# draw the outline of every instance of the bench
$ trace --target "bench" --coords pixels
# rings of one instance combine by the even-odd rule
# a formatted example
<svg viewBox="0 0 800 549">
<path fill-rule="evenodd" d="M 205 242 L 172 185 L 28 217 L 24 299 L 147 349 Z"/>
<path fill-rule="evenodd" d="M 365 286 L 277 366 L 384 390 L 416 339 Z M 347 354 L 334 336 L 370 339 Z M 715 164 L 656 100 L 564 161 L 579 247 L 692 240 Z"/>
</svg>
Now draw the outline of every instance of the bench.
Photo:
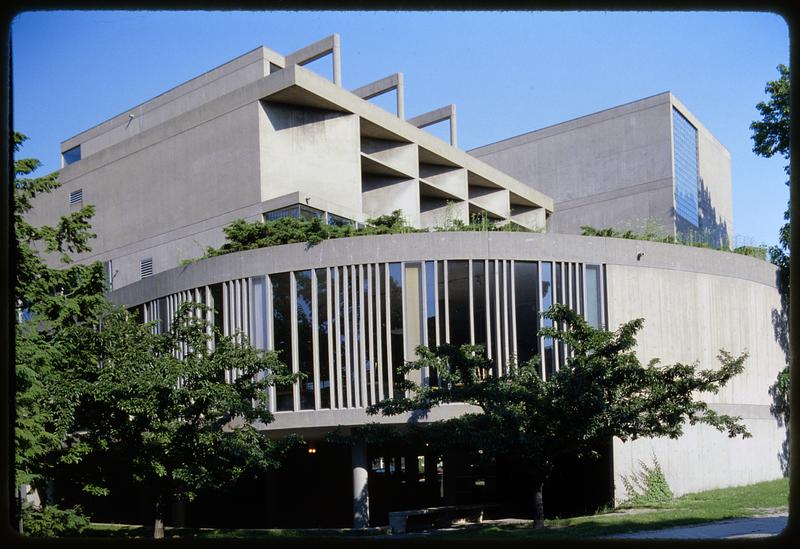
<svg viewBox="0 0 800 549">
<path fill-rule="evenodd" d="M 408 527 L 410 521 L 415 530 L 428 527 L 435 527 L 439 528 L 448 526 L 458 519 L 465 519 L 480 523 L 483 519 L 483 511 L 489 505 L 478 505 L 444 506 L 412 510 L 394 511 L 389 513 L 389 526 L 392 534 L 402 534 L 412 530 Z"/>
</svg>

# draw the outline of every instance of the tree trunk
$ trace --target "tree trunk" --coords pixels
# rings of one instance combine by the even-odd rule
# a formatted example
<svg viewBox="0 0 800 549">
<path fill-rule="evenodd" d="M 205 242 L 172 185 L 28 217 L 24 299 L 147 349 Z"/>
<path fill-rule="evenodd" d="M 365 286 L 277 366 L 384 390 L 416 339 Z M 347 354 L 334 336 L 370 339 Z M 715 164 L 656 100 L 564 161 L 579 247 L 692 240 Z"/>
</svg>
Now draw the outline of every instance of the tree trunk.
<svg viewBox="0 0 800 549">
<path fill-rule="evenodd" d="M 154 539 L 164 539 L 164 504 L 161 497 L 158 497 L 156 501 L 155 515 L 154 528 L 154 533 L 153 535 Z"/>
<path fill-rule="evenodd" d="M 543 493 L 543 482 L 539 480 L 536 480 L 534 486 L 535 486 L 534 499 L 534 529 L 543 529 L 544 527 Z"/>
</svg>

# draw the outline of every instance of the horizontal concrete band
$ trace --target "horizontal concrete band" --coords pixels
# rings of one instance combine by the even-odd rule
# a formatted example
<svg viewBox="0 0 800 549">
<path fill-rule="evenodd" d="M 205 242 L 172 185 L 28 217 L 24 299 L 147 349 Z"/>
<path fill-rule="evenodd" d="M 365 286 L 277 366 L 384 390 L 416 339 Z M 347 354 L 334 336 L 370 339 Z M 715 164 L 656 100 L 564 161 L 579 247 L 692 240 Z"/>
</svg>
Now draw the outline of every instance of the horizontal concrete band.
<svg viewBox="0 0 800 549">
<path fill-rule="evenodd" d="M 343 433 L 347 433 L 350 427 L 372 423 L 387 425 L 407 425 L 449 419 L 469 413 L 481 413 L 481 409 L 476 406 L 464 404 L 446 404 L 432 409 L 400 414 L 394 416 L 368 415 L 365 408 L 312 410 L 279 412 L 274 414 L 275 420 L 267 426 L 257 422 L 256 427 L 269 432 L 273 436 L 279 437 L 300 430 L 307 436 L 321 436 L 338 427 Z M 721 414 L 741 417 L 745 421 L 775 421 L 769 406 L 731 403 L 710 403 L 709 408 Z"/>
<path fill-rule="evenodd" d="M 317 245 L 293 244 L 234 253 L 199 261 L 193 264 L 165 271 L 109 293 L 110 300 L 120 305 L 133 306 L 177 292 L 235 279 L 274 273 L 353 264 L 426 260 L 493 259 L 562 261 L 606 264 L 701 273 L 745 280 L 775 288 L 777 269 L 770 263 L 743 255 L 680 245 L 612 238 L 554 234 L 497 232 L 433 232 L 423 233 L 355 237 L 325 241 Z"/>
<path fill-rule="evenodd" d="M 476 406 L 464 404 L 446 404 L 429 409 L 395 415 L 396 416 L 368 415 L 365 408 L 332 409 L 278 412 L 274 413 L 275 420 L 267 426 L 260 423 L 255 424 L 256 428 L 267 431 L 271 436 L 280 437 L 290 433 L 301 431 L 305 437 L 315 438 L 323 435 L 339 427 L 343 434 L 349 432 L 350 427 L 373 423 L 387 425 L 408 425 L 448 419 L 460 416 L 467 413 L 481 413 L 481 409 Z"/>
</svg>

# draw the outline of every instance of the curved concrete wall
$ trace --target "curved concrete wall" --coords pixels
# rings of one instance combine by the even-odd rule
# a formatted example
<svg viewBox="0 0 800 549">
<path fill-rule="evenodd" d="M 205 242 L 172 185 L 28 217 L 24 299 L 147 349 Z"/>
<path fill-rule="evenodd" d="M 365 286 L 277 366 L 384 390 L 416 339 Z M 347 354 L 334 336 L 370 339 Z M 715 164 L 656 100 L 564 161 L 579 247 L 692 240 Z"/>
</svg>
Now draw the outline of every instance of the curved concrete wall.
<svg viewBox="0 0 800 549">
<path fill-rule="evenodd" d="M 786 362 L 771 319 L 780 309 L 780 297 L 776 287 L 776 267 L 766 262 L 736 254 L 682 246 L 630 240 L 554 234 L 489 232 L 457 232 L 359 237 L 327 241 L 314 246 L 296 244 L 229 254 L 161 273 L 110 293 L 116 303 L 133 306 L 173 293 L 215 283 L 259 275 L 323 267 L 366 263 L 453 259 L 496 259 L 558 261 L 605 264 L 608 320 L 612 329 L 631 319 L 642 317 L 646 323 L 638 339 L 638 353 L 643 362 L 658 357 L 664 362 L 698 362 L 701 368 L 715 368 L 720 348 L 735 354 L 749 352 L 745 372 L 717 395 L 703 395 L 718 411 L 742 416 L 754 437 L 746 440 L 734 439 L 706 427 L 687 427 L 685 436 L 677 440 L 648 439 L 625 443 L 614 441 L 614 474 L 617 499 L 626 497 L 619 477 L 639 470 L 639 459 L 648 462 L 656 455 L 675 494 L 777 478 L 783 474 L 782 447 L 786 432 L 770 412 L 771 397 L 767 391 Z M 380 418 L 367 416 L 362 409 L 279 413 L 267 429 L 278 433 L 297 428 L 310 434 L 337 425 L 353 425 Z M 432 411 L 431 419 L 461 414 L 466 408 L 456 406 Z M 397 417 L 385 421 L 404 422 L 410 418 Z"/>
</svg>

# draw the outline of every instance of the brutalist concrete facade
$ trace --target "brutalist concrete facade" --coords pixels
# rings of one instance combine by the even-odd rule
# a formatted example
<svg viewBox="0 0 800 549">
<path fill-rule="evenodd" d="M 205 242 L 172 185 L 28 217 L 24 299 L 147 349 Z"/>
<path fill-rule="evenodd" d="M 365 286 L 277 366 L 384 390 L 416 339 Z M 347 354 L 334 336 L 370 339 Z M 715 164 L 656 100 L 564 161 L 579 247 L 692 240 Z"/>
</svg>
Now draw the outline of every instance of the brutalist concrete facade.
<svg viewBox="0 0 800 549">
<path fill-rule="evenodd" d="M 79 160 L 62 166 L 60 189 L 40 199 L 32 217 L 35 222 L 51 219 L 87 202 L 97 207 L 92 223 L 97 235 L 92 252 L 75 257 L 77 261 L 110 261 L 116 288 L 140 279 L 140 261 L 149 259 L 154 273 L 172 268 L 184 260 L 202 256 L 207 246 L 220 246 L 224 241 L 222 228 L 235 219 L 258 220 L 264 213 L 296 204 L 358 223 L 400 209 L 413 226 L 428 227 L 455 220 L 467 222 L 478 213 L 500 222 L 512 222 L 528 228 L 543 228 L 552 208 L 552 199 L 419 128 L 427 121 L 407 121 L 376 106 L 340 86 L 300 66 L 326 53 L 333 55 L 335 74 L 338 79 L 339 40 L 337 34 L 285 57 L 262 46 L 61 143 L 62 153 L 77 152 Z"/>
<path fill-rule="evenodd" d="M 671 92 L 664 93 L 615 107 L 471 150 L 471 154 L 551 196 L 555 203 L 555 213 L 549 221 L 552 232 L 580 234 L 582 225 L 638 231 L 657 229 L 664 234 L 705 241 L 715 246 L 727 246 L 734 242 L 730 155 L 727 150 Z M 698 220 L 695 224 L 685 221 L 676 210 L 675 110 L 696 130 L 696 165 L 697 193 L 694 206 Z"/>
<path fill-rule="evenodd" d="M 542 312 L 555 302 L 569 305 L 596 326 L 612 329 L 634 317 L 646 319 L 637 350 L 642 361 L 695 362 L 714 368 L 718 349 L 749 354 L 745 373 L 718 395 L 704 395 L 715 409 L 741 416 L 755 437 L 744 441 L 692 426 L 680 440 L 609 441 L 605 462 L 585 472 L 583 483 L 596 483 L 606 501 L 625 497 L 621 479 L 656 454 L 675 494 L 777 478 L 783 475 L 785 428 L 771 412 L 769 388 L 787 360 L 778 335 L 781 303 L 774 265 L 735 254 L 660 243 L 577 236 L 580 226 L 632 228 L 643 220 L 655 220 L 668 234 L 682 234 L 676 204 L 673 118 L 677 110 L 697 132 L 698 228 L 713 229 L 721 242 L 731 238 L 730 161 L 727 152 L 669 92 L 464 153 L 456 145 L 455 107 L 449 106 L 405 120 L 403 77 L 398 73 L 349 92 L 341 88 L 339 38 L 335 35 L 287 56 L 257 49 L 62 143 L 65 162 L 60 190 L 37 199 L 33 222 L 46 222 L 83 203 L 95 204 L 93 251 L 76 259 L 108 262 L 114 302 L 136 310 L 160 329 L 168 329 L 178 307 L 187 300 L 208 304 L 210 317 L 227 336 L 242 331 L 257 348 L 280 350 L 293 371 L 306 373 L 307 381 L 271 390 L 269 401 L 277 419 L 262 429 L 268 437 L 299 431 L 320 452 L 296 457 L 299 465 L 263 489 L 272 498 L 251 525 L 287 525 L 298 517 L 345 509 L 328 522 L 337 526 L 381 524 L 388 511 L 499 496 L 498 486 L 520 484 L 498 467 L 477 482 L 464 455 L 429 455 L 424 448 L 394 449 L 359 446 L 344 453 L 326 446 L 324 437 L 338 426 L 345 430 L 372 420 L 395 425 L 451 417 L 474 409 L 457 405 L 394 418 L 368 417 L 365 407 L 393 394 L 399 369 L 419 344 L 482 343 L 501 376 L 512 360 L 541 355 L 541 375 L 546 378 L 569 362 L 569 350 L 538 336 Z M 236 253 L 180 265 L 223 243 L 222 227 L 236 219 L 256 220 L 287 207 L 301 207 L 333 219 L 357 222 L 401 208 L 413 226 L 429 227 L 478 215 L 535 229 L 550 224 L 549 233 L 440 232 L 331 240 L 312 246 L 297 244 Z M 305 488 L 331 485 L 318 509 L 276 494 L 275 485 L 294 490 L 310 471 L 321 471 Z M 333 83 L 300 65 L 331 54 Z M 397 111 L 391 114 L 366 100 L 385 91 L 397 92 Z M 419 128 L 449 118 L 452 143 L 446 143 Z M 465 493 L 457 479 L 476 480 Z"/>
</svg>

